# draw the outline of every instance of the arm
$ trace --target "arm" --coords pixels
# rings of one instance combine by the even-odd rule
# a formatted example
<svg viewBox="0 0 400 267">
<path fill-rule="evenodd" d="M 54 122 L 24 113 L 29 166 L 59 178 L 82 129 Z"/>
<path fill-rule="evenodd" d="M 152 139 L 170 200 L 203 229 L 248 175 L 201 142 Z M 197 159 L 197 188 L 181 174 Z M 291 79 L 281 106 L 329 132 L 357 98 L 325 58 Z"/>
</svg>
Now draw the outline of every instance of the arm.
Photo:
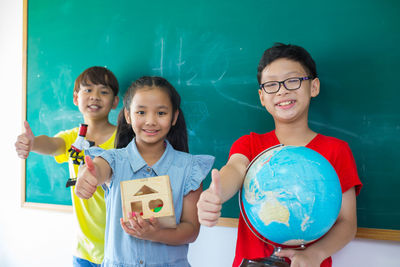
<svg viewBox="0 0 400 267">
<path fill-rule="evenodd" d="M 27 121 L 25 121 L 24 124 L 25 132 L 17 137 L 17 140 L 15 144 L 16 152 L 20 158 L 25 159 L 29 156 L 30 151 L 33 151 L 42 154 L 55 156 L 64 153 L 65 149 L 65 141 L 61 138 L 55 137 L 51 137 L 44 135 L 39 136 L 35 137 Z"/>
<path fill-rule="evenodd" d="M 320 266 L 321 262 L 325 259 L 341 249 L 354 238 L 357 230 L 356 205 L 356 196 L 354 187 L 343 193 L 342 205 L 336 222 L 324 237 L 304 250 L 297 250 L 285 249 L 278 253 L 277 256 L 290 258 L 292 262 L 290 267 L 316 266 Z"/>
<path fill-rule="evenodd" d="M 86 164 L 80 167 L 78 173 L 78 177 L 75 188 L 75 194 L 79 197 L 85 199 L 89 199 L 93 195 L 96 190 L 98 186 L 104 183 L 109 183 L 111 178 L 112 170 L 107 161 L 100 157 L 97 157 L 92 161 L 90 157 L 86 155 L 85 160 Z"/>
<path fill-rule="evenodd" d="M 59 155 L 65 152 L 65 143 L 63 139 L 58 137 L 51 137 L 43 135 L 35 137 L 32 146 L 32 151 L 36 152 L 36 153 L 55 156 Z"/>
<path fill-rule="evenodd" d="M 122 218 L 120 219 L 121 225 L 125 232 L 137 238 L 163 243 L 169 245 L 180 245 L 190 243 L 195 241 L 198 235 L 200 226 L 197 216 L 196 204 L 202 191 L 201 185 L 196 191 L 192 191 L 184 197 L 182 214 L 180 222 L 175 229 L 169 228 L 160 229 L 156 218 L 152 218 L 148 221 L 145 220 L 139 215 L 130 218 L 128 223 L 124 223 Z"/>
<path fill-rule="evenodd" d="M 197 204 L 199 220 L 201 224 L 208 226 L 214 226 L 216 225 L 221 214 L 222 204 L 231 198 L 242 186 L 249 161 L 247 157 L 241 154 L 233 154 L 230 158 L 225 166 L 220 171 L 216 170 L 212 170 L 212 182 L 209 188 L 202 193 Z"/>
</svg>

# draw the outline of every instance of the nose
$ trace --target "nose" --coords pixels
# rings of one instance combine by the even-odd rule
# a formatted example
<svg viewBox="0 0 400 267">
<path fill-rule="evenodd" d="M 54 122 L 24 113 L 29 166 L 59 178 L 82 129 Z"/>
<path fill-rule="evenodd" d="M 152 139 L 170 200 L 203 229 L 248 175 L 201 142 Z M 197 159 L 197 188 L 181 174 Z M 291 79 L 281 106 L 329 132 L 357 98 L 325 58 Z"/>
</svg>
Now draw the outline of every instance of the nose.
<svg viewBox="0 0 400 267">
<path fill-rule="evenodd" d="M 284 95 L 288 93 L 289 91 L 286 87 L 284 83 L 285 82 L 279 82 L 280 87 L 279 88 L 277 92 L 276 91 L 276 95 Z"/>
<path fill-rule="evenodd" d="M 146 120 L 146 125 L 155 125 L 156 123 L 156 115 L 151 113 L 147 113 Z"/>
<path fill-rule="evenodd" d="M 97 90 L 92 90 L 91 94 L 90 95 L 90 99 L 93 100 L 100 100 L 100 92 Z"/>
</svg>

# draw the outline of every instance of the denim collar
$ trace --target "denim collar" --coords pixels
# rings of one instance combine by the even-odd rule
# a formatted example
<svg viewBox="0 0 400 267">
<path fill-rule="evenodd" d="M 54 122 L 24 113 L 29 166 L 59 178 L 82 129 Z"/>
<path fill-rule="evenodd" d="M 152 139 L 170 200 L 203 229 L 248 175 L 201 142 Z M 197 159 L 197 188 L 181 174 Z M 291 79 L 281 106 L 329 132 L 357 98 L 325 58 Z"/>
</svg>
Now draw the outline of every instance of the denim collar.
<svg viewBox="0 0 400 267">
<path fill-rule="evenodd" d="M 166 148 L 163 154 L 159 160 L 151 167 L 158 177 L 159 176 L 165 174 L 171 165 L 173 160 L 174 152 L 175 151 L 171 144 L 165 139 Z M 127 150 L 129 161 L 133 171 L 136 173 L 140 170 L 148 165 L 142 157 L 139 152 L 136 145 L 135 138 L 127 145 Z"/>
</svg>

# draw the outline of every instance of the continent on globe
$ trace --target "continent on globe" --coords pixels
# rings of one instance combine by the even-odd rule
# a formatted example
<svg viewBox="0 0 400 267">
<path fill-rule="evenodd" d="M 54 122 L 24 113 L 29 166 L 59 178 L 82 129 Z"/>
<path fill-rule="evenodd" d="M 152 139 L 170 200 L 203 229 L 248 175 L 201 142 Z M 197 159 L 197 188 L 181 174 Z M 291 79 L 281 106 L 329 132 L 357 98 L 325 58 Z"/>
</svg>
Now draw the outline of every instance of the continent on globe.
<svg viewBox="0 0 400 267">
<path fill-rule="evenodd" d="M 266 192 L 266 198 L 265 202 L 261 207 L 259 214 L 260 219 L 264 222 L 265 225 L 269 225 L 272 222 L 276 222 L 284 224 L 288 226 L 289 226 L 289 219 L 290 213 L 288 208 L 280 203 L 276 198 L 275 196 L 275 192 Z"/>
</svg>

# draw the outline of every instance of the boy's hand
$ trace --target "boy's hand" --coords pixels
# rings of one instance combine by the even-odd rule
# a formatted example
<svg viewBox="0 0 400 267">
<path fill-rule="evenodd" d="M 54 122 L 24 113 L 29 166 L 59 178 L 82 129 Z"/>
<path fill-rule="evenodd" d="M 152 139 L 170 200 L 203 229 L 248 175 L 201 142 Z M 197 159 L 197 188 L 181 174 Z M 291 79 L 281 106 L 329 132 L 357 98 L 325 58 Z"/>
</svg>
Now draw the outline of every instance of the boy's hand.
<svg viewBox="0 0 400 267">
<path fill-rule="evenodd" d="M 124 222 L 122 217 L 120 221 L 121 226 L 126 233 L 134 237 L 146 240 L 152 240 L 152 238 L 156 232 L 157 232 L 161 229 L 158 221 L 157 218 L 152 217 L 148 220 L 143 219 L 139 214 L 135 213 L 131 214 L 129 214 L 129 218 L 128 222 Z"/>
<path fill-rule="evenodd" d="M 211 227 L 216 225 L 221 214 L 222 205 L 221 196 L 221 192 L 220 175 L 218 170 L 213 169 L 211 174 L 212 176 L 212 181 L 209 188 L 202 193 L 199 200 L 197 204 L 199 222 L 203 225 Z"/>
<path fill-rule="evenodd" d="M 276 256 L 289 258 L 291 260 L 291 264 L 290 267 L 319 267 L 321 263 L 321 261 L 317 259 L 318 258 L 314 255 L 308 255 L 307 250 L 287 249 L 283 249 L 279 252 L 275 253 Z"/>
<path fill-rule="evenodd" d="M 85 155 L 85 159 L 86 165 L 80 166 L 78 173 L 78 178 L 75 187 L 75 193 L 79 198 L 88 199 L 94 194 L 97 188 L 98 182 L 97 178 L 96 177 L 95 167 L 90 157 Z"/>
<path fill-rule="evenodd" d="M 17 140 L 15 144 L 16 151 L 19 157 L 23 159 L 26 159 L 29 155 L 29 154 L 32 149 L 35 136 L 34 135 L 27 121 L 24 121 L 24 124 L 25 132 L 17 137 Z"/>
</svg>

